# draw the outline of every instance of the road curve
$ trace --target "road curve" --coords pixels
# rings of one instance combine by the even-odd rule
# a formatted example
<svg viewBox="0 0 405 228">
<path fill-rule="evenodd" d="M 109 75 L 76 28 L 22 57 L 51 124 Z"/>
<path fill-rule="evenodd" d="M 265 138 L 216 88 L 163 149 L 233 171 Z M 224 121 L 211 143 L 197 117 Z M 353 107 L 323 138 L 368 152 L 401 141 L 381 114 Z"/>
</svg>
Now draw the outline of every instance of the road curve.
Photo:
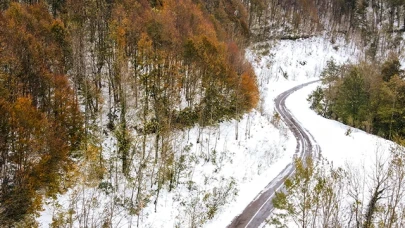
<svg viewBox="0 0 405 228">
<path fill-rule="evenodd" d="M 274 197 L 275 192 L 282 188 L 285 178 L 293 174 L 294 170 L 293 162 L 290 162 L 266 187 L 244 210 L 241 214 L 234 218 L 228 228 L 258 228 L 268 217 L 273 209 L 272 200 Z M 306 86 L 319 81 L 318 80 L 305 83 L 297 86 L 282 93 L 275 98 L 275 104 L 276 110 L 280 115 L 284 122 L 292 132 L 297 141 L 296 151 L 294 157 L 300 157 L 302 158 L 312 154 L 317 156 L 321 150 L 312 135 L 303 127 L 300 124 L 285 106 L 285 101 L 287 97 L 296 91 Z"/>
</svg>

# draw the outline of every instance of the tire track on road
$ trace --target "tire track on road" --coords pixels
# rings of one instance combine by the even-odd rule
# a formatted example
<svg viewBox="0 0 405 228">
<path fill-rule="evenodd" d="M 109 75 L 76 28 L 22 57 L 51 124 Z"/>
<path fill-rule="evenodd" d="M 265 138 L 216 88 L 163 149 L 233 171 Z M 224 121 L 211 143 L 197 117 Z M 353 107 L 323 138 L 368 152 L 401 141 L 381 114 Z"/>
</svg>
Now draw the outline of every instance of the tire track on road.
<svg viewBox="0 0 405 228">
<path fill-rule="evenodd" d="M 228 228 L 257 228 L 269 217 L 273 209 L 272 200 L 274 197 L 275 193 L 283 187 L 284 180 L 295 172 L 293 161 L 290 162 L 266 187 L 244 210 L 241 214 L 234 218 Z M 321 149 L 311 134 L 302 126 L 300 124 L 286 107 L 285 102 L 289 95 L 306 86 L 319 81 L 320 80 L 316 80 L 296 86 L 282 93 L 275 98 L 276 111 L 279 113 L 282 120 L 292 132 L 297 141 L 296 151 L 295 152 L 294 157 L 304 158 L 310 155 L 320 155 Z"/>
</svg>

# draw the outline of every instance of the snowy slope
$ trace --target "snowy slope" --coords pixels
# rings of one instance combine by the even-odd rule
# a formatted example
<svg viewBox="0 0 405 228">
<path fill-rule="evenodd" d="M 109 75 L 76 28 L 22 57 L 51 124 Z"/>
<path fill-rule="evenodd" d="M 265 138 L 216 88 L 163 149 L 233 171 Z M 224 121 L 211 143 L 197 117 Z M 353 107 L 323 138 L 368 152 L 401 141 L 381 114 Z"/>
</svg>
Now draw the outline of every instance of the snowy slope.
<svg viewBox="0 0 405 228">
<path fill-rule="evenodd" d="M 371 166 L 375 159 L 375 153 L 377 149 L 381 152 L 386 152 L 393 143 L 382 138 L 372 135 L 360 130 L 352 128 L 352 132 L 348 137 L 345 134 L 349 127 L 339 122 L 323 118 L 310 109 L 306 97 L 320 84 L 315 84 L 304 88 L 294 93 L 287 99 L 286 104 L 299 121 L 306 129 L 310 131 L 322 149 L 322 155 L 337 166 L 343 166 L 347 163 L 351 163 L 358 166 L 364 162 L 366 166 Z"/>
<path fill-rule="evenodd" d="M 356 60 L 359 51 L 352 45 L 346 45 L 342 39 L 333 44 L 328 40 L 321 37 L 316 37 L 304 40 L 269 42 L 270 52 L 264 56 L 258 54 L 254 47 L 246 53 L 248 58 L 253 64 L 258 78 L 261 99 L 257 109 L 246 115 L 239 122 L 233 121 L 224 122 L 216 126 L 202 129 L 197 126 L 189 130 L 179 132 L 173 143 L 173 148 L 179 148 L 175 155 L 176 159 L 187 153 L 187 172 L 182 178 L 183 183 L 173 190 L 163 189 L 156 206 L 151 201 L 142 212 L 139 219 L 119 207 L 108 206 L 114 201 L 114 195 L 107 195 L 95 188 L 89 189 L 76 188 L 54 201 L 50 200 L 38 221 L 46 228 L 52 220 L 52 215 L 68 210 L 72 203 L 73 193 L 79 192 L 83 197 L 82 201 L 76 202 L 76 208 L 81 209 L 80 203 L 85 204 L 84 199 L 93 199 L 97 201 L 88 212 L 95 221 L 106 214 L 105 209 L 115 210 L 113 227 L 123 227 L 136 226 L 138 221 L 140 227 L 190 227 L 194 218 L 200 218 L 205 227 L 226 227 L 256 196 L 291 160 L 295 149 L 295 139 L 282 123 L 275 123 L 273 118 L 274 110 L 274 98 L 282 92 L 294 86 L 318 77 L 327 60 L 333 58 L 339 63 Z M 337 164 L 343 164 L 347 160 L 355 160 L 365 155 L 380 142 L 385 145 L 385 141 L 359 131 L 353 131 L 351 138 L 344 135 L 347 128 L 339 123 L 321 118 L 310 110 L 306 101 L 307 94 L 315 87 L 311 86 L 295 93 L 287 101 L 287 105 L 293 113 L 314 136 L 322 148 L 323 156 Z M 206 204 L 214 203 L 215 196 L 228 187 L 227 185 L 233 185 L 227 197 L 218 207 L 213 219 L 207 221 L 201 217 L 206 214 Z M 115 196 L 130 196 L 131 186 L 123 183 Z M 113 151 L 114 143 L 106 140 L 107 150 Z"/>
<path fill-rule="evenodd" d="M 255 47 L 248 51 L 248 57 L 254 65 L 259 84 L 261 95 L 261 102 L 258 108 L 262 115 L 271 120 L 274 112 L 274 98 L 282 92 L 299 84 L 318 78 L 321 71 L 326 64 L 326 62 L 332 58 L 338 63 L 342 63 L 355 60 L 359 52 L 354 46 L 346 45 L 343 40 L 338 40 L 335 44 L 331 44 L 328 40 L 321 37 L 308 38 L 310 39 L 294 41 L 280 41 L 276 42 L 272 41 L 268 42 L 271 47 L 270 53 L 265 56 L 258 55 L 258 51 L 254 51 Z M 292 149 L 281 155 L 280 159 L 270 166 L 267 170 L 268 175 L 264 176 L 262 175 L 252 176 L 252 182 L 240 182 L 241 194 L 239 194 L 234 202 L 227 206 L 217 215 L 213 221 L 207 223 L 206 227 L 224 227 L 229 224 L 231 220 L 243 210 L 263 187 L 273 179 L 291 160 Z M 294 106 L 293 113 L 300 112 L 300 109 L 309 107 L 306 101 L 307 94 L 297 93 L 293 97 L 298 97 L 298 101 L 289 99 L 287 105 Z M 303 92 L 307 93 L 312 92 L 313 86 Z M 299 120 L 305 122 L 306 114 Z M 273 145 L 276 147 L 283 147 L 283 144 Z M 262 188 L 254 183 L 261 182 Z M 288 74 L 288 80 L 282 75 Z M 295 148 L 295 145 L 290 146 L 287 148 Z M 294 105 L 297 101 L 301 105 Z M 280 130 L 274 129 L 275 133 Z M 290 132 L 288 137 L 292 138 Z M 310 125 L 314 122 L 307 122 Z M 273 136 L 268 135 L 269 139 Z M 252 156 L 256 156 L 253 152 Z"/>
<path fill-rule="evenodd" d="M 347 170 L 348 169 L 354 170 L 355 174 L 359 180 L 363 180 L 365 185 L 364 192 L 360 193 L 363 200 L 369 199 L 371 193 L 367 189 L 373 186 L 372 178 L 375 173 L 374 168 L 378 162 L 387 164 L 390 150 L 396 144 L 392 142 L 357 129 L 351 128 L 352 131 L 350 135 L 346 135 L 346 132 L 350 127 L 339 122 L 323 118 L 310 109 L 306 97 L 321 83 L 315 83 L 293 93 L 286 101 L 286 106 L 293 114 L 297 118 L 298 122 L 310 132 L 318 143 L 322 150 L 322 157 L 327 159 L 333 167 L 341 167 Z M 351 204 L 351 199 L 348 195 L 342 205 L 347 206 Z M 287 227 L 298 227 L 294 222 L 290 221 Z M 274 227 L 264 224 L 262 224 L 262 227 Z"/>
<path fill-rule="evenodd" d="M 309 109 L 309 105 L 306 99 L 308 96 L 320 83 L 316 83 L 306 87 L 292 94 L 286 101 L 286 106 L 298 120 L 313 136 L 322 149 L 322 156 L 332 163 L 334 167 L 354 167 L 359 170 L 363 169 L 363 172 L 357 175 L 372 174 L 372 168 L 379 159 L 387 159 L 390 147 L 395 144 L 389 141 L 357 129 L 352 129 L 352 133 L 347 137 L 345 134 L 349 127 L 341 123 L 318 116 L 315 112 Z M 286 84 L 296 84 L 293 82 L 286 82 L 283 77 L 280 81 L 283 72 L 293 76 L 292 80 L 296 80 L 297 84 L 306 82 L 308 77 L 319 77 L 320 72 L 325 65 L 326 60 L 333 58 L 339 63 L 343 63 L 349 61 L 354 61 L 359 58 L 358 51 L 353 47 L 344 45 L 332 47 L 327 41 L 318 38 L 308 40 L 295 42 L 281 42 L 275 49 L 274 64 L 272 68 L 262 70 L 278 76 L 272 84 L 279 85 L 284 88 Z M 278 89 L 270 86 L 271 92 Z M 288 227 L 295 227 L 295 223 L 291 223 Z M 305 59 L 306 65 L 300 64 Z M 367 192 L 365 192 L 365 198 L 367 198 Z M 370 178 L 366 176 L 360 178 Z M 282 71 L 279 69 L 288 69 Z M 302 44 L 303 48 L 299 48 Z"/>
</svg>

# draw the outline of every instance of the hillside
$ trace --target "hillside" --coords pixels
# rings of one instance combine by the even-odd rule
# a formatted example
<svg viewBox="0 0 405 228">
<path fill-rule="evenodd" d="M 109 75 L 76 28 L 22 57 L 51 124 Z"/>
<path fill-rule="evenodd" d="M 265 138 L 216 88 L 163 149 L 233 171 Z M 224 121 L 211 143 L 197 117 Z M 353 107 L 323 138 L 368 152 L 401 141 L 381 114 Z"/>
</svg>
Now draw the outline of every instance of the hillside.
<svg viewBox="0 0 405 228">
<path fill-rule="evenodd" d="M 216 3 L 184 1 L 72 1 L 2 2 L 0 18 L 1 104 L 2 119 L 0 215 L 0 223 L 6 226 L 16 224 L 32 226 L 36 223 L 33 219 L 49 198 L 77 197 L 77 190 L 83 192 L 82 198 L 69 201 L 71 205 L 95 200 L 93 193 L 104 195 L 108 203 L 99 206 L 86 204 L 79 208 L 65 208 L 74 213 L 66 213 L 64 207 L 53 219 L 53 226 L 68 224 L 79 226 L 113 224 L 115 207 L 121 208 L 127 215 L 137 217 L 137 223 L 144 212 L 144 208 L 160 200 L 162 190 L 171 192 L 175 189 L 193 185 L 187 178 L 194 167 L 193 156 L 189 153 L 191 141 L 181 142 L 193 126 L 198 126 L 199 132 L 223 120 L 238 119 L 258 103 L 258 92 L 255 75 L 250 65 L 244 58 L 243 50 L 248 40 L 246 7 L 240 2 L 225 3 L 225 7 L 216 8 Z M 101 221 L 90 221 L 88 213 L 93 210 L 106 213 Z M 199 136 L 192 142 L 197 144 L 204 139 Z M 194 221 L 200 225 L 206 218 Z M 238 17 L 232 14 L 238 10 Z"/>
<path fill-rule="evenodd" d="M 405 26 L 405 2 L 396 0 L 291 0 L 287 1 L 269 0 L 64 0 L 18 1 L 10 0 L 0 2 L 0 171 L 0 227 L 224 227 L 293 159 L 296 142 L 274 109 L 273 99 L 280 93 L 293 86 L 320 77 L 331 57 L 341 66 L 362 64 L 381 65 L 392 55 L 403 64 L 403 34 Z M 378 131 L 370 131 L 402 144 L 402 121 L 395 121 L 398 136 Z M 385 105 L 381 125 L 392 133 L 389 122 L 390 105 Z M 347 123 L 354 117 L 340 114 L 328 117 Z M 385 103 L 403 96 L 395 96 L 387 89 Z M 396 101 L 395 119 L 401 118 L 402 108 Z M 326 152 L 325 157 L 339 163 L 343 159 Z M 292 109 L 300 107 L 303 101 L 293 98 L 297 104 L 291 104 Z M 351 125 L 367 130 L 360 121 Z M 402 79 L 402 71 L 397 68 L 398 81 Z M 300 121 L 304 122 L 313 114 L 307 114 Z M 387 88 L 395 88 L 393 81 Z"/>
</svg>

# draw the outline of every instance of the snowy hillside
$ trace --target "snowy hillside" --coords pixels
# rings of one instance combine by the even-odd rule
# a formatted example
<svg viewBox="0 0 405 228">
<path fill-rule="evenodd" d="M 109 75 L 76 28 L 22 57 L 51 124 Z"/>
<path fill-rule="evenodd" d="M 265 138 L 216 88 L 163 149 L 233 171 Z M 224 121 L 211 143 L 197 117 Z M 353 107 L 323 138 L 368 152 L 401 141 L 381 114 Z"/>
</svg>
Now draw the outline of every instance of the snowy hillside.
<svg viewBox="0 0 405 228">
<path fill-rule="evenodd" d="M 0 227 L 143 227 L 148 228 L 209 227 L 254 227 L 272 224 L 288 226 L 321 227 L 371 227 L 373 223 L 385 227 L 402 226 L 405 221 L 405 148 L 367 133 L 371 133 L 405 146 L 405 1 L 391 0 L 379 1 L 293 0 L 289 1 L 243 0 L 193 0 L 57 1 L 53 0 L 35 1 L 22 0 L 0 2 L 0 128 Z M 327 212 L 341 215 L 321 221 L 318 211 L 330 197 L 336 202 L 345 201 Z M 310 219 L 297 219 L 307 205 L 316 205 Z M 355 196 L 342 186 L 350 186 L 350 181 L 355 182 Z M 308 204 L 307 192 L 314 194 Z M 310 154 L 322 155 L 313 160 Z"/>
<path fill-rule="evenodd" d="M 354 61 L 358 52 L 355 48 L 341 41 L 333 45 L 327 40 L 321 37 L 295 41 L 279 41 L 276 43 L 271 43 L 271 50 L 268 56 L 257 56 L 254 51 L 248 51 L 249 58 L 254 63 L 256 74 L 259 75 L 258 81 L 260 85 L 261 101 L 259 109 L 262 115 L 267 117 L 271 122 L 274 112 L 274 103 L 273 99 L 282 92 L 297 85 L 317 78 L 328 60 L 332 58 L 341 63 L 348 61 Z M 273 163 L 269 167 L 263 175 L 259 176 L 252 176 L 252 183 L 241 181 L 240 184 L 242 190 L 234 202 L 229 205 L 224 207 L 223 212 L 218 214 L 213 221 L 208 223 L 205 227 L 224 227 L 229 224 L 233 217 L 239 214 L 265 185 L 267 185 L 291 160 L 296 144 L 287 146 L 290 149 L 279 155 L 280 158 Z M 304 110 L 308 109 L 308 104 L 306 100 L 307 94 L 300 93 L 299 95 L 293 94 L 300 98 L 299 105 L 290 102 L 286 105 L 292 106 L 297 108 L 291 109 L 294 114 L 304 107 Z M 280 124 L 282 131 L 275 129 L 272 125 L 268 126 L 275 135 L 283 133 L 285 126 Z M 275 148 L 280 147 L 284 147 L 285 144 L 273 144 Z M 303 92 L 308 93 L 312 91 L 313 87 L 311 86 Z M 288 131 L 287 136 L 291 138 L 290 141 L 296 141 Z M 283 78 L 283 73 L 288 74 L 288 79 Z M 261 182 L 262 188 L 256 184 L 257 182 Z M 252 153 L 251 160 L 257 155 Z M 262 133 L 263 129 L 257 129 L 257 131 Z M 258 121 L 252 118 L 252 122 Z"/>
<path fill-rule="evenodd" d="M 177 140 L 176 148 L 182 148 L 174 155 L 178 158 L 187 153 L 187 163 L 190 168 L 182 179 L 186 184 L 170 192 L 164 189 L 156 206 L 151 202 L 137 220 L 124 211 L 114 215 L 117 227 L 139 226 L 144 227 L 163 227 L 190 226 L 195 219 L 202 223 L 206 223 L 203 227 L 224 227 L 249 204 L 264 187 L 291 161 L 295 148 L 295 139 L 282 123 L 274 120 L 274 98 L 280 93 L 294 86 L 318 77 L 326 62 L 332 58 L 339 63 L 356 60 L 358 52 L 354 46 L 345 44 L 342 39 L 334 44 L 320 36 L 304 40 L 269 42 L 270 54 L 263 56 L 254 47 L 248 51 L 248 57 L 254 65 L 260 87 L 261 97 L 258 108 L 245 116 L 240 122 L 232 121 L 222 123 L 215 127 L 203 128 L 195 127 L 188 131 L 180 132 L 182 140 Z M 322 148 L 322 155 L 334 163 L 342 166 L 347 161 L 363 160 L 379 144 L 386 149 L 387 141 L 357 130 L 349 137 L 344 135 L 347 127 L 339 123 L 321 118 L 308 108 L 306 98 L 316 85 L 312 85 L 295 93 L 287 101 L 287 106 L 292 112 L 314 136 Z M 49 203 L 39 220 L 45 228 L 57 212 L 67 210 L 71 203 L 68 196 L 62 196 L 56 208 L 54 203 Z M 93 215 L 111 202 L 111 196 L 97 192 L 98 207 L 91 208 Z M 213 219 L 202 218 L 210 204 L 216 207 Z M 130 194 L 130 186 L 123 186 L 123 194 Z M 66 195 L 72 196 L 74 190 Z M 85 195 L 93 191 L 84 191 Z"/>
<path fill-rule="evenodd" d="M 310 109 L 307 98 L 314 89 L 322 83 L 319 82 L 306 87 L 293 93 L 288 99 L 286 103 L 287 107 L 300 123 L 304 127 L 313 135 L 315 139 L 322 149 L 322 157 L 327 159 L 333 167 L 341 167 L 351 171 L 356 175 L 357 180 L 364 181 L 363 192 L 359 193 L 365 202 L 366 200 L 372 198 L 370 189 L 373 189 L 373 182 L 380 171 L 376 167 L 383 164 L 385 170 L 388 164 L 390 149 L 397 145 L 392 142 L 357 129 L 352 128 L 336 121 L 323 118 Z M 319 71 L 323 69 L 326 60 L 332 57 L 337 63 L 343 63 L 347 61 L 352 62 L 359 58 L 358 53 L 354 47 L 350 47 L 346 49 L 336 45 L 330 45 L 318 38 L 316 39 L 294 42 L 282 42 L 273 49 L 276 50 L 274 58 L 274 64 L 272 68 L 263 70 L 265 72 L 273 72 L 273 75 L 280 75 L 279 78 L 285 73 L 289 76 L 296 75 L 294 79 L 298 82 L 306 82 L 308 74 L 319 78 Z M 289 83 L 282 79 L 272 83 L 276 86 L 283 86 Z M 348 198 L 343 205 L 349 206 L 351 201 Z M 298 226 L 291 221 L 288 226 L 293 227 Z M 273 91 L 278 89 L 269 86 Z M 348 129 L 352 132 L 347 136 Z M 307 47 L 312 45 L 312 49 Z M 305 61 L 306 64 L 301 64 Z"/>
</svg>

